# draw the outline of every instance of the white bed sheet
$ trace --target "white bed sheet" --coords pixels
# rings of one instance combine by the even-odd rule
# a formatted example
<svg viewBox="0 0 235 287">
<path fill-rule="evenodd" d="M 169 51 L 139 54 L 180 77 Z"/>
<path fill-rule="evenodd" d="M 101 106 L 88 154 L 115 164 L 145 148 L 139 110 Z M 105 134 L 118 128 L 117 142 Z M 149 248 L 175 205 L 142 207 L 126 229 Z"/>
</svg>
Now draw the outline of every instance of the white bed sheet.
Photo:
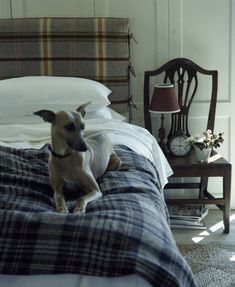
<svg viewBox="0 0 235 287">
<path fill-rule="evenodd" d="M 123 144 L 146 157 L 154 163 L 159 171 L 162 188 L 167 182 L 167 178 L 173 173 L 155 138 L 145 129 L 138 126 L 117 120 L 97 119 L 85 121 L 86 126 L 85 129 L 87 133 L 97 131 L 105 132 L 110 138 L 113 144 Z M 2 275 L 0 273 L 0 287 L 37 287 L 41 286 L 50 287 L 89 287 L 93 286 L 98 287 L 152 287 L 144 278 L 136 274 L 111 278 L 90 276 L 66 274 L 56 275 L 40 275 L 34 276 Z M 41 124 L 23 125 L 0 125 L 0 144 L 2 145 L 20 148 L 40 148 L 47 143 L 50 142 L 50 124 L 46 123 Z"/>
<path fill-rule="evenodd" d="M 162 189 L 168 181 L 168 177 L 173 173 L 166 159 L 155 138 L 145 129 L 141 127 L 118 120 L 97 118 L 98 119 L 85 120 L 85 131 L 88 133 L 97 131 L 106 133 L 114 144 L 122 144 L 127 146 L 138 153 L 143 155 L 153 162 L 156 166 L 159 173 Z M 47 143 L 50 142 L 50 124 L 46 123 L 27 125 L 22 124 L 0 125 L 0 144 L 20 148 L 40 148 Z"/>
<path fill-rule="evenodd" d="M 23 275 L 0 275 L 0 286 L 3 287 L 65 287 L 111 287 L 109 286 L 116 287 L 154 287 L 149 284 L 146 280 L 138 275 L 133 274 L 133 275 L 122 276 L 118 277 L 111 277 L 111 278 L 91 276 L 80 275 L 66 274 L 60 274 L 58 275 L 37 275 L 33 276 Z"/>
</svg>

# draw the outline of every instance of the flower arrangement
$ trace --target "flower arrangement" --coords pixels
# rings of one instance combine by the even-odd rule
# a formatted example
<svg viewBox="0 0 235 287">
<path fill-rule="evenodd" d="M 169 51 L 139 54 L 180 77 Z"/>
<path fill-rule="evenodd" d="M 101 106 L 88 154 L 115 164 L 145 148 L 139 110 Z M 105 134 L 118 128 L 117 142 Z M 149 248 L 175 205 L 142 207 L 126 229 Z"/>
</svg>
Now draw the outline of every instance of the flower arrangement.
<svg viewBox="0 0 235 287">
<path fill-rule="evenodd" d="M 201 150 L 206 149 L 216 148 L 221 146 L 220 145 L 224 140 L 222 136 L 223 136 L 223 133 L 215 134 L 213 134 L 211 130 L 208 130 L 204 132 L 203 131 L 202 135 L 196 135 L 188 137 L 186 140 L 189 144 L 195 147 L 197 147 Z"/>
</svg>

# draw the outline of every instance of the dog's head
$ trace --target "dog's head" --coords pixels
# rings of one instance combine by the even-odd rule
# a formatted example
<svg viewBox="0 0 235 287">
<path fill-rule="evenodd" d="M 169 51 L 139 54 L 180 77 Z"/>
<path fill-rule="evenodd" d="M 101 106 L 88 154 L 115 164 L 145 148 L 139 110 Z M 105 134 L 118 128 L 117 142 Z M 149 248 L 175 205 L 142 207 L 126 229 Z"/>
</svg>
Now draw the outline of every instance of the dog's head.
<svg viewBox="0 0 235 287">
<path fill-rule="evenodd" d="M 89 102 L 82 105 L 77 108 L 75 112 L 59 111 L 61 112 L 56 113 L 50 110 L 41 110 L 34 113 L 34 114 L 39 116 L 43 118 L 43 120 L 52 124 L 52 137 L 54 140 L 61 141 L 63 145 L 67 145 L 74 150 L 82 152 L 88 150 L 83 136 L 83 132 L 85 128 L 84 117 L 86 113 L 85 108 L 91 103 Z"/>
</svg>

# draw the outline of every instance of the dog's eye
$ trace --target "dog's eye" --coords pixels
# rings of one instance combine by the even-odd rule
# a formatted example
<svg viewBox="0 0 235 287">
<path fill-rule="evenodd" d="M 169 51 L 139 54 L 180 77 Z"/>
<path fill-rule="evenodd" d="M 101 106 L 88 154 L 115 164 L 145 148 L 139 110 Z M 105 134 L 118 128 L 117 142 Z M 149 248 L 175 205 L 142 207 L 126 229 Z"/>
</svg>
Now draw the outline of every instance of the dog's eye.
<svg viewBox="0 0 235 287">
<path fill-rule="evenodd" d="M 75 127 L 74 123 L 69 123 L 71 124 L 68 124 L 64 126 L 67 131 L 75 131 Z"/>
</svg>

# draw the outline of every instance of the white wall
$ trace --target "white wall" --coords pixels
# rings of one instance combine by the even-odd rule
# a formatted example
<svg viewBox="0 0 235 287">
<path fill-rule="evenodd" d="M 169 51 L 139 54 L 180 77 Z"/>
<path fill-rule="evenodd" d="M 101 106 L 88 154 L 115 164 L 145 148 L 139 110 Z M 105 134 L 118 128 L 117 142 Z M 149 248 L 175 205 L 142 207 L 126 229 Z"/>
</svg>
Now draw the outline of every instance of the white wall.
<svg viewBox="0 0 235 287">
<path fill-rule="evenodd" d="M 168 11 L 167 24 L 163 21 L 159 22 L 158 31 L 164 30 L 168 37 L 161 35 L 161 32 L 158 33 L 159 37 L 157 40 L 159 44 L 158 51 L 161 51 L 158 61 L 159 65 L 163 63 L 168 59 L 181 56 L 191 59 L 206 69 L 217 69 L 219 74 L 218 93 L 218 97 L 215 127 L 215 132 L 224 132 L 225 141 L 219 151 L 224 157 L 235 163 L 235 154 L 232 148 L 235 137 L 234 131 L 235 125 L 234 113 L 232 112 L 235 108 L 234 97 L 235 87 L 233 81 L 235 63 L 234 58 L 234 51 L 235 13 L 235 4 L 233 0 L 168 0 L 170 1 L 158 0 L 159 5 L 169 5 L 163 10 Z M 207 115 L 208 102 L 207 89 L 201 89 L 199 99 L 194 107 L 192 111 L 191 126 L 193 132 L 199 132 L 198 127 Z M 210 188 L 215 195 L 220 193 L 222 186 L 222 181 L 218 179 L 210 180 Z M 232 186 L 232 207 L 235 208 L 235 187 L 233 181 Z M 159 18 L 163 14 L 158 10 Z M 234 170 L 233 172 L 233 178 L 235 178 Z"/>
<path fill-rule="evenodd" d="M 221 154 L 235 164 L 235 152 L 232 148 L 235 138 L 235 123 L 233 110 L 235 109 L 235 84 L 232 80 L 235 76 L 235 0 L 128 0 L 28 0 L 0 0 L 0 18 L 17 17 L 62 16 L 89 16 L 128 17 L 130 21 L 130 28 L 139 44 L 131 43 L 131 60 L 137 76 L 131 80 L 131 91 L 138 110 L 134 112 L 134 122 L 143 126 L 143 79 L 145 70 L 152 70 L 172 58 L 181 56 L 190 58 L 203 67 L 209 69 L 217 69 L 219 73 L 219 87 L 216 124 L 215 131 L 224 131 L 225 142 L 220 150 Z M 208 99 L 202 88 L 200 98 L 192 112 L 191 124 L 197 133 L 197 127 L 207 114 Z M 211 187 L 215 190 L 215 194 L 221 190 L 217 188 L 219 180 L 210 183 Z M 232 189 L 232 205 L 235 209 L 235 187 L 233 182 Z M 158 118 L 154 118 L 156 129 L 159 124 Z M 233 179 L 235 175 L 233 170 Z"/>
</svg>

